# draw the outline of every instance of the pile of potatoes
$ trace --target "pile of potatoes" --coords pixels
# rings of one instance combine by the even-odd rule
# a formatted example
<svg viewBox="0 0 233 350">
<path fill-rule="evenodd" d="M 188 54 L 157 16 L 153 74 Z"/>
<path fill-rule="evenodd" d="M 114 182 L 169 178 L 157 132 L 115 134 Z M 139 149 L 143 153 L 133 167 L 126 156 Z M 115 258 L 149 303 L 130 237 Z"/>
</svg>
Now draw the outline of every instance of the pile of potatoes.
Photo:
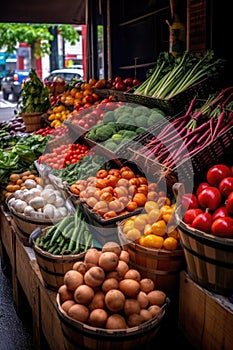
<svg viewBox="0 0 233 350">
<path fill-rule="evenodd" d="M 61 285 L 58 292 L 60 306 L 65 314 L 74 319 L 94 327 L 109 329 L 124 329 L 137 326 L 156 317 L 161 317 L 163 313 L 162 306 L 166 304 L 166 295 L 163 291 L 155 289 L 153 280 L 146 278 L 141 278 L 139 271 L 129 268 L 129 253 L 125 251 L 115 242 L 106 242 L 101 251 L 93 247 L 89 249 L 86 253 L 83 261 L 75 262 L 72 269 L 66 272 L 64 276 L 64 284 Z"/>
</svg>

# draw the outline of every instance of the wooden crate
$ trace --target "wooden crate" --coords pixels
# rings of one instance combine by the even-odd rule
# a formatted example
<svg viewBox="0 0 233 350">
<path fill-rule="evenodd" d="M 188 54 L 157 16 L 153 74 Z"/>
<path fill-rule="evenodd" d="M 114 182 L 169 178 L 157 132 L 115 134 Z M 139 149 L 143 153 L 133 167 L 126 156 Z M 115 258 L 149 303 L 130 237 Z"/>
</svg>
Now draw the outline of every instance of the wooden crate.
<svg viewBox="0 0 233 350">
<path fill-rule="evenodd" d="M 60 320 L 59 320 L 56 308 L 56 299 L 57 293 L 46 288 L 41 283 L 40 290 L 40 307 L 41 323 L 42 331 L 44 335 L 51 350 L 64 350 L 65 348 L 64 341 L 64 337 L 62 332 Z"/>
<path fill-rule="evenodd" d="M 1 243 L 9 259 L 11 267 L 15 266 L 14 265 L 15 238 L 15 236 L 12 230 L 12 222 L 10 213 L 5 209 L 3 205 L 1 205 L 0 208 L 0 233 Z M 1 258 L 2 265 L 3 267 L 5 263 L 4 259 L 4 255 L 2 251 Z"/>
<path fill-rule="evenodd" d="M 190 343 L 193 344 L 194 348 L 200 350 L 217 350 L 221 349 L 228 350 L 232 350 L 233 309 L 233 304 L 225 297 L 209 292 L 192 281 L 188 274 L 183 270 L 180 275 L 179 315 L 179 328 Z"/>
</svg>

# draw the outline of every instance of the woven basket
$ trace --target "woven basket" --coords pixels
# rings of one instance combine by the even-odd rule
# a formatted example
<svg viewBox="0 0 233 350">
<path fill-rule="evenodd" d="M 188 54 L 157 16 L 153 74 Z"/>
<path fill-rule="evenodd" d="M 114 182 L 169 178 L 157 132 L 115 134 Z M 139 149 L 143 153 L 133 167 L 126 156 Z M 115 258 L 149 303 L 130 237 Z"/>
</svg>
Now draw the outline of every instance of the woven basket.
<svg viewBox="0 0 233 350">
<path fill-rule="evenodd" d="M 168 99 L 164 99 L 148 96 L 136 94 L 134 92 L 135 88 L 131 89 L 124 93 L 127 101 L 139 104 L 151 108 L 157 107 L 169 114 L 176 114 L 183 110 L 185 106 L 189 104 L 194 97 L 194 96 L 198 96 L 200 99 L 208 97 L 209 94 L 215 90 L 214 83 L 217 77 L 210 77 L 202 80 L 194 84 L 188 88 L 181 92 Z"/>
<path fill-rule="evenodd" d="M 38 265 L 40 269 L 44 282 L 45 286 L 49 289 L 54 291 L 58 291 L 59 287 L 64 283 L 64 276 L 66 272 L 72 269 L 74 263 L 77 261 L 83 260 L 85 252 L 79 254 L 59 255 L 54 255 L 47 252 L 38 247 L 35 242 L 35 238 L 31 239 L 35 231 L 31 235 L 30 240 L 30 244 L 34 250 Z M 49 228 L 48 227 L 38 231 L 40 237 L 44 236 Z"/>
<path fill-rule="evenodd" d="M 127 240 L 122 230 L 125 220 L 118 224 L 118 232 L 119 240 L 124 250 L 128 251 L 130 256 L 130 260 L 129 264 L 131 268 L 136 269 L 140 272 L 142 278 L 149 278 L 153 280 L 157 289 L 163 290 L 167 295 L 173 295 L 178 285 L 180 271 L 185 267 L 185 262 L 183 249 L 178 249 L 173 251 L 169 251 L 164 249 L 157 249 L 144 247 L 136 243 L 137 242 Z"/>
<path fill-rule="evenodd" d="M 31 132 L 39 130 L 39 129 L 43 126 L 44 120 L 41 116 L 43 115 L 43 112 L 36 112 L 32 113 L 22 113 L 21 115 L 25 124 L 26 128 L 26 132 Z"/>
</svg>

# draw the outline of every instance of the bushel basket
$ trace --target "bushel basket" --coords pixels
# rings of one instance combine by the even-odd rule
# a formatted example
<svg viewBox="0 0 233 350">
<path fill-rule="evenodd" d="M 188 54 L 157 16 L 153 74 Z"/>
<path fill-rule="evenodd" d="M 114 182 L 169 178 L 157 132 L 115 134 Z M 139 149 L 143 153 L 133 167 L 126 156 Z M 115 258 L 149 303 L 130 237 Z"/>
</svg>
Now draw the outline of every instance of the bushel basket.
<svg viewBox="0 0 233 350">
<path fill-rule="evenodd" d="M 91 350 L 130 350 L 141 349 L 141 347 L 145 346 L 151 342 L 159 331 L 161 324 L 165 315 L 166 309 L 169 304 L 169 298 L 161 309 L 161 313 L 157 316 L 148 321 L 143 323 L 139 326 L 123 329 L 108 329 L 93 327 L 78 321 L 68 316 L 62 308 L 60 302 L 59 294 L 57 294 L 57 310 L 61 325 L 65 341 L 65 346 L 66 350 L 88 349 Z"/>
<path fill-rule="evenodd" d="M 39 229 L 34 230 L 30 236 L 30 240 L 29 241 L 35 253 L 36 259 L 42 276 L 44 281 L 45 286 L 50 290 L 57 291 L 64 282 L 64 276 L 66 272 L 72 269 L 73 265 L 76 261 L 83 260 L 85 252 L 78 254 L 58 255 L 54 255 L 47 252 L 38 247 L 35 242 L 36 237 L 45 235 L 49 228 L 44 228 L 43 230 Z"/>
<path fill-rule="evenodd" d="M 149 278 L 153 280 L 155 284 L 156 289 L 162 290 L 168 295 L 172 295 L 175 291 L 178 286 L 179 280 L 179 276 L 180 272 L 185 266 L 185 262 L 183 249 L 179 249 L 171 251 L 163 249 L 159 249 L 144 247 L 136 243 L 137 242 L 127 240 L 124 233 L 123 234 L 122 228 L 124 221 L 118 224 L 118 232 L 119 240 L 124 250 L 128 251 L 130 256 L 130 260 L 129 264 L 131 268 L 138 270 L 143 278 Z"/>
<path fill-rule="evenodd" d="M 43 112 L 33 112 L 31 113 L 22 113 L 21 115 L 25 124 L 26 128 L 26 132 L 31 132 L 39 130 L 43 125 L 44 121 L 44 120 L 42 117 Z"/>
</svg>

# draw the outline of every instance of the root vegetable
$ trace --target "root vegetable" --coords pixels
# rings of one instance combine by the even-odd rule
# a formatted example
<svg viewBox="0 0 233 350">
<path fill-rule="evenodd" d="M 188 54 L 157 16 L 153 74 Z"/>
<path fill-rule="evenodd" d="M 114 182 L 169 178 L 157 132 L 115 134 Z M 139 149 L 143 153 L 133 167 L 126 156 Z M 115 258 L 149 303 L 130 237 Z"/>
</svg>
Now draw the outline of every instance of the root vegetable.
<svg viewBox="0 0 233 350">
<path fill-rule="evenodd" d="M 97 266 L 93 266 L 88 270 L 87 270 L 84 276 L 84 280 L 87 285 L 92 287 L 96 287 L 100 286 L 103 282 L 105 278 L 105 273 L 103 269 L 101 267 Z"/>
<path fill-rule="evenodd" d="M 117 312 L 121 311 L 124 307 L 125 299 L 125 295 L 121 291 L 116 289 L 112 289 L 107 292 L 105 296 L 105 302 L 106 306 L 109 310 L 113 312 Z"/>
<path fill-rule="evenodd" d="M 84 262 L 86 264 L 87 268 L 88 269 L 93 266 L 99 265 L 98 264 L 98 263 L 100 252 L 95 248 L 92 248 L 88 249 L 88 250 L 85 255 Z"/>
<path fill-rule="evenodd" d="M 94 296 L 91 302 L 88 306 L 88 309 L 91 311 L 95 309 L 104 309 L 105 305 L 105 296 L 103 292 L 102 291 L 98 291 L 96 292 L 95 292 Z"/>
<path fill-rule="evenodd" d="M 153 280 L 152 280 L 148 278 L 144 278 L 140 280 L 140 289 L 146 293 L 148 293 L 153 290 L 155 286 Z"/>
<path fill-rule="evenodd" d="M 88 308 L 84 305 L 80 304 L 76 304 L 72 306 L 68 309 L 68 315 L 74 319 L 78 321 L 86 323 L 89 317 L 89 312 Z"/>
<path fill-rule="evenodd" d="M 119 288 L 122 292 L 125 295 L 132 298 L 136 298 L 140 290 L 140 284 L 136 280 L 130 279 L 124 279 L 119 282 Z"/>
<path fill-rule="evenodd" d="M 106 311 L 102 309 L 96 309 L 90 312 L 88 323 L 92 326 L 95 327 L 104 327 L 108 318 L 108 315 Z"/>
<path fill-rule="evenodd" d="M 142 291 L 140 291 L 137 296 L 137 299 L 140 305 L 140 306 L 142 309 L 147 307 L 149 303 L 148 297 L 146 293 Z"/>
<path fill-rule="evenodd" d="M 119 260 L 121 260 L 127 263 L 128 265 L 130 258 L 129 253 L 127 251 L 123 250 L 122 249 L 120 256 L 119 255 Z"/>
<path fill-rule="evenodd" d="M 106 329 L 126 329 L 127 327 L 127 325 L 124 317 L 119 314 L 113 314 L 108 317 L 106 324 Z"/>
<path fill-rule="evenodd" d="M 124 278 L 125 279 L 129 279 L 127 278 L 135 280 L 139 282 L 141 280 L 141 276 L 139 271 L 135 269 L 130 269 L 125 273 Z"/>
<path fill-rule="evenodd" d="M 83 275 L 79 272 L 74 270 L 70 270 L 66 272 L 64 276 L 64 283 L 70 291 L 74 291 L 78 286 L 82 285 L 83 281 Z"/>
<path fill-rule="evenodd" d="M 75 301 L 73 300 L 67 300 L 61 304 L 62 309 L 67 313 L 68 313 L 69 308 L 73 305 L 75 305 Z"/>
<path fill-rule="evenodd" d="M 139 302 L 135 299 L 132 299 L 130 298 L 125 300 L 124 308 L 124 312 L 125 316 L 128 316 L 132 314 L 139 314 L 140 312 L 140 306 Z"/>
<path fill-rule="evenodd" d="M 77 303 L 82 304 L 89 304 L 92 300 L 94 296 L 94 291 L 90 286 L 83 284 L 82 284 L 75 289 L 74 294 L 74 298 Z"/>
<path fill-rule="evenodd" d="M 127 319 L 127 324 L 129 327 L 133 327 L 138 326 L 143 322 L 143 319 L 141 315 L 139 314 L 131 314 Z"/>
<path fill-rule="evenodd" d="M 161 312 L 161 308 L 157 305 L 151 305 L 148 309 L 149 313 L 150 311 L 152 315 L 152 317 L 157 317 Z"/>
<path fill-rule="evenodd" d="M 76 262 L 75 262 L 73 266 L 73 270 L 75 270 L 79 272 L 83 275 L 84 275 L 87 270 L 86 264 L 82 261 L 78 261 Z"/>
<path fill-rule="evenodd" d="M 58 292 L 60 299 L 61 303 L 62 303 L 68 300 L 73 300 L 73 292 L 68 289 L 67 287 L 68 286 L 64 284 L 59 287 Z"/>
<path fill-rule="evenodd" d="M 141 318 L 142 316 L 143 322 L 150 321 L 148 320 L 152 319 L 152 314 L 149 310 L 145 309 L 142 309 L 141 308 L 140 313 Z"/>
<path fill-rule="evenodd" d="M 109 272 L 114 270 L 118 264 L 118 255 L 114 252 L 109 251 L 105 251 L 100 254 L 98 263 L 101 268 L 105 271 Z"/>
<path fill-rule="evenodd" d="M 121 252 L 121 248 L 118 244 L 118 243 L 113 241 L 113 243 L 111 240 L 110 242 L 106 242 L 103 246 L 102 248 L 102 252 L 112 252 L 116 253 L 118 257 L 120 256 Z"/>
<path fill-rule="evenodd" d="M 116 278 L 109 278 L 105 280 L 102 285 L 102 290 L 105 294 L 106 293 L 110 290 L 113 289 L 118 289 L 119 282 L 118 281 Z"/>
<path fill-rule="evenodd" d="M 163 291 L 157 290 L 153 290 L 151 291 L 147 294 L 149 302 L 152 305 L 156 305 L 161 306 L 165 303 L 166 299 L 166 295 Z"/>
</svg>

